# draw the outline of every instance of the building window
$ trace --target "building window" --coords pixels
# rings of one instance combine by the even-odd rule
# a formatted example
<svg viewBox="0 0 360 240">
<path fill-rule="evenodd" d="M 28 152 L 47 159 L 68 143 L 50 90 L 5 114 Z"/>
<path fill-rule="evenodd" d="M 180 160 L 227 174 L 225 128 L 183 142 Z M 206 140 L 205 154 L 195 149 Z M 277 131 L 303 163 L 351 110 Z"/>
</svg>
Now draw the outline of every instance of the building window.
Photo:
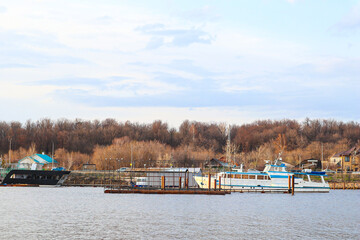
<svg viewBox="0 0 360 240">
<path fill-rule="evenodd" d="M 350 160 L 349 156 L 345 156 L 345 162 L 350 162 Z"/>
</svg>

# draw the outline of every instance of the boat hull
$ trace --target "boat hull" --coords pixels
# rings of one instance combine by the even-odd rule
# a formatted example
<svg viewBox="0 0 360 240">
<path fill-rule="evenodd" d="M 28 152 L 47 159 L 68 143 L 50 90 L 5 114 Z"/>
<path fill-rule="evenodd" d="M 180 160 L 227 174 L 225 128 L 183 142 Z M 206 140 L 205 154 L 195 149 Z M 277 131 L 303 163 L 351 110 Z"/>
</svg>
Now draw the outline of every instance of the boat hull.
<svg viewBox="0 0 360 240">
<path fill-rule="evenodd" d="M 2 181 L 0 185 L 17 185 L 22 186 L 20 185 L 37 186 L 50 186 L 61 185 L 65 180 L 70 173 L 70 171 L 55 171 L 35 170 L 11 170 L 5 177 Z"/>
</svg>

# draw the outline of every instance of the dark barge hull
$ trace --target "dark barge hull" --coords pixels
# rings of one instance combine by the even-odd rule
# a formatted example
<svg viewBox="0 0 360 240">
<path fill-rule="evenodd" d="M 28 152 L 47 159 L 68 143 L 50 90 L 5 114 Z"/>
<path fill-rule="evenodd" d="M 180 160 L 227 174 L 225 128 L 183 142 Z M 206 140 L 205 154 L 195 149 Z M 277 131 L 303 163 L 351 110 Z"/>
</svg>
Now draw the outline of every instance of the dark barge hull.
<svg viewBox="0 0 360 240">
<path fill-rule="evenodd" d="M 61 185 L 65 180 L 70 173 L 70 171 L 55 171 L 35 170 L 11 170 L 5 177 L 1 183 L 1 185 L 16 185 L 20 184 L 29 185 Z"/>
</svg>

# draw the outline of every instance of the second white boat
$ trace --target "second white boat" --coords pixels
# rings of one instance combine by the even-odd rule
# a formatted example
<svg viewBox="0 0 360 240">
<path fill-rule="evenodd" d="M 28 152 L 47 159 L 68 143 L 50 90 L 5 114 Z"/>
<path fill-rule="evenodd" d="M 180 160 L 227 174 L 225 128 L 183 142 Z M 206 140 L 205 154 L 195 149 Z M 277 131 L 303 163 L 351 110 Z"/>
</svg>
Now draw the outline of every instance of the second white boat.
<svg viewBox="0 0 360 240">
<path fill-rule="evenodd" d="M 209 176 L 193 176 L 200 188 L 208 189 L 210 184 L 210 188 L 212 189 L 220 187 L 225 190 L 244 191 L 279 192 L 286 192 L 289 188 L 289 178 L 294 177 L 294 186 L 295 192 L 315 192 L 328 193 L 330 189 L 329 184 L 325 181 L 324 177 L 327 176 L 325 172 L 314 172 L 310 171 L 302 172 L 288 172 L 285 165 L 282 161 L 281 158 L 276 160 L 274 164 L 266 164 L 265 169 L 261 172 L 243 172 L 242 169 L 236 169 L 232 171 L 222 172 L 218 173 L 209 180 Z"/>
</svg>

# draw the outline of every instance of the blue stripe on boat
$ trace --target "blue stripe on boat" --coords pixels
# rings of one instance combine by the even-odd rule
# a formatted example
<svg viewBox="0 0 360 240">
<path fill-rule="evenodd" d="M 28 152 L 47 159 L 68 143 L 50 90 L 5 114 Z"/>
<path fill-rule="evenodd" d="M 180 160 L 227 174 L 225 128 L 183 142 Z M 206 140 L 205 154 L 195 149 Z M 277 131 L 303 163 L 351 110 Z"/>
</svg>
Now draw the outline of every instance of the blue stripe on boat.
<svg viewBox="0 0 360 240">
<path fill-rule="evenodd" d="M 270 175 L 271 178 L 288 178 L 287 174 L 286 176 L 282 175 L 281 175 Z"/>
<path fill-rule="evenodd" d="M 264 173 L 258 173 L 244 172 L 224 172 L 227 174 L 242 175 L 242 174 L 251 175 L 263 175 L 265 176 L 269 174 Z"/>
</svg>

